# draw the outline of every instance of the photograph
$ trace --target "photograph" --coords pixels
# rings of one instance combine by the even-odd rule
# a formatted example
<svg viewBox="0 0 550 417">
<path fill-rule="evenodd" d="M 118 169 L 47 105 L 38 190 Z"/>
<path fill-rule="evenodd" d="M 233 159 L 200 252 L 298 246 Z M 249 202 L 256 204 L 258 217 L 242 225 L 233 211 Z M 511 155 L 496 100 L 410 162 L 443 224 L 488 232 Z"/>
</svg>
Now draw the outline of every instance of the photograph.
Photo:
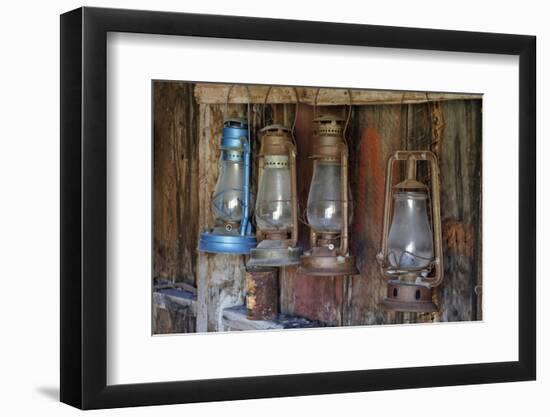
<svg viewBox="0 0 550 417">
<path fill-rule="evenodd" d="M 152 80 L 152 253 L 152 335 L 239 331 L 258 331 L 408 324 L 429 325 L 448 322 L 470 322 L 483 320 L 482 267 L 482 123 L 483 93 L 471 92 L 406 91 L 317 86 L 217 83 L 181 80 Z"/>
<path fill-rule="evenodd" d="M 543 271 L 550 240 L 550 165 L 542 159 L 550 153 L 549 96 L 550 26 L 544 3 L 531 0 L 500 5 L 472 0 L 444 4 L 436 0 L 378 2 L 203 0 L 198 2 L 134 0 L 32 1 L 5 3 L 2 16 L 2 122 L 0 240 L 5 291 L 0 306 L 2 319 L 0 416 L 74 417 L 89 409 L 92 417 L 204 417 L 400 416 L 421 417 L 440 411 L 445 417 L 510 416 L 550 416 L 550 359 L 550 310 L 543 300 L 550 283 Z"/>
</svg>

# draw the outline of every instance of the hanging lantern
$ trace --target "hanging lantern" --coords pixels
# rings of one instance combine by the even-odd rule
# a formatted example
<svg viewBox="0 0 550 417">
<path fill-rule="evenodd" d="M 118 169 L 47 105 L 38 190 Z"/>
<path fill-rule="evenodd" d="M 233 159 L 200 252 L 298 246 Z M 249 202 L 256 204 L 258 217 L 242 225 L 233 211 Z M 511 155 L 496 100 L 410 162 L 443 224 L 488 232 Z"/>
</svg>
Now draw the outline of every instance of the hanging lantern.
<svg viewBox="0 0 550 417">
<path fill-rule="evenodd" d="M 246 266 L 285 266 L 298 264 L 301 253 L 301 248 L 297 247 L 297 225 L 296 164 L 296 148 L 292 140 L 291 130 L 281 125 L 269 125 L 262 129 L 262 142 L 260 156 L 260 163 L 263 169 L 260 177 L 255 209 L 255 217 L 258 237 L 262 239 L 256 248 L 251 251 L 251 258 Z"/>
<path fill-rule="evenodd" d="M 397 151 L 390 158 L 387 165 L 384 217 L 381 250 L 377 257 L 382 272 L 387 281 L 387 296 L 383 303 L 384 308 L 391 311 L 416 312 L 427 312 L 438 311 L 432 300 L 432 289 L 440 285 L 443 278 L 443 266 L 441 228 L 439 170 L 437 159 L 434 153 L 427 151 Z M 431 186 L 431 190 L 416 178 L 418 161 L 428 161 Z M 393 185 L 394 162 L 406 162 L 406 176 L 405 180 Z"/>
<path fill-rule="evenodd" d="M 257 247 L 251 251 L 251 257 L 246 266 L 251 267 L 285 266 L 298 264 L 302 250 L 297 245 L 298 221 L 296 174 L 296 148 L 293 136 L 293 130 L 282 125 L 275 124 L 264 127 L 261 131 L 261 144 L 259 165 L 260 177 L 255 209 L 255 216 L 258 240 L 262 240 Z M 266 103 L 271 86 L 266 95 Z M 294 89 L 297 101 L 299 97 Z M 297 111 L 297 107 L 294 122 L 295 126 Z"/>
<path fill-rule="evenodd" d="M 214 230 L 203 232 L 200 237 L 199 251 L 214 253 L 241 254 L 249 254 L 251 249 L 255 247 L 257 243 L 256 238 L 252 231 L 250 220 L 250 137 L 247 119 L 239 118 L 229 118 L 224 121 L 220 148 L 221 152 L 219 162 L 219 177 L 212 198 L 211 207 L 215 222 Z M 232 86 L 228 90 L 227 103 Z"/>
<path fill-rule="evenodd" d="M 313 149 L 311 157 L 314 161 L 313 175 L 310 187 L 307 204 L 307 219 L 310 229 L 310 243 L 311 249 L 300 258 L 300 267 L 298 272 L 302 274 L 321 276 L 353 275 L 358 273 L 355 263 L 355 258 L 348 253 L 348 228 L 351 215 L 351 200 L 348 185 L 348 152 L 347 145 L 344 139 L 344 119 L 340 117 L 328 116 L 321 116 L 314 119 Z"/>
</svg>

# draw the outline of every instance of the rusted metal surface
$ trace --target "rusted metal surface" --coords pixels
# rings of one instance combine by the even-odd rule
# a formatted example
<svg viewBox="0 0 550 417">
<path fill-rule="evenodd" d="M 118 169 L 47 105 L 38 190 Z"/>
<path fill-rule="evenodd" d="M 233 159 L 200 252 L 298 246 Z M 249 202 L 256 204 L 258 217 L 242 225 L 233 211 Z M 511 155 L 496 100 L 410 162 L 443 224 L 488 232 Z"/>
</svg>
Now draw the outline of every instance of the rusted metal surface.
<svg viewBox="0 0 550 417">
<path fill-rule="evenodd" d="M 416 285 L 413 283 L 405 283 L 400 281 L 390 280 L 387 285 L 387 293 L 385 298 L 382 302 L 382 306 L 388 311 L 407 312 L 433 312 L 437 310 L 437 306 L 432 302 L 432 292 L 431 288 L 421 285 Z"/>
<path fill-rule="evenodd" d="M 410 270 L 402 271 L 389 265 L 388 260 L 387 243 L 393 205 L 392 195 L 394 190 L 403 188 L 408 189 L 429 189 L 426 185 L 417 180 L 417 173 L 416 164 L 420 161 L 427 162 L 429 166 L 431 190 L 430 204 L 434 253 L 434 257 L 426 275 L 422 277 L 422 281 L 433 287 L 439 286 L 443 279 L 443 264 L 440 199 L 440 172 L 437 158 L 435 154 L 428 150 L 404 151 L 400 150 L 393 153 L 388 160 L 386 174 L 386 188 L 384 200 L 384 213 L 380 252 L 377 257 L 381 267 L 381 271 L 384 276 L 394 277 L 401 274 L 409 275 Z M 405 161 L 406 165 L 406 179 L 394 185 L 393 164 Z M 422 273 L 420 269 L 415 272 Z"/>
<path fill-rule="evenodd" d="M 279 292 L 278 277 L 278 272 L 277 268 L 253 268 L 246 271 L 246 298 L 247 318 L 251 320 L 271 320 L 277 317 L 279 301 L 278 296 Z"/>
<path fill-rule="evenodd" d="M 344 118 L 335 116 L 325 115 L 313 119 L 314 126 L 313 130 L 311 159 L 324 161 L 341 165 L 340 199 L 342 218 L 342 226 L 337 236 L 332 237 L 327 240 L 323 236 L 319 235 L 317 230 L 310 228 L 310 250 L 301 257 L 301 263 L 298 273 L 304 275 L 311 275 L 323 277 L 353 275 L 358 273 L 355 263 L 355 258 L 349 254 L 348 236 L 349 220 L 348 214 L 349 202 L 349 189 L 348 176 L 349 162 L 347 142 L 344 137 L 347 125 Z M 350 107 L 347 112 L 352 112 Z"/>
<path fill-rule="evenodd" d="M 281 293 L 281 312 L 286 314 L 304 317 L 328 325 L 341 325 L 343 321 L 343 310 L 344 306 L 342 302 L 343 286 L 345 281 L 344 277 L 325 277 L 321 280 L 317 277 L 299 274 L 296 267 L 286 267 L 281 269 L 280 277 Z M 313 168 L 309 155 L 313 152 L 311 140 L 314 114 L 312 106 L 300 105 L 295 133 L 297 145 L 297 172 L 299 172 L 299 180 L 297 184 L 300 218 L 298 239 L 299 245 L 306 249 L 310 248 L 309 229 L 305 220 L 305 211 Z M 323 113 L 335 116 L 342 116 L 343 108 L 334 107 Z"/>
<path fill-rule="evenodd" d="M 300 266 L 298 272 L 299 274 L 316 276 L 321 277 L 329 277 L 351 275 L 357 274 L 358 271 L 355 265 L 355 256 L 341 256 L 326 247 L 314 247 L 300 258 Z"/>
</svg>

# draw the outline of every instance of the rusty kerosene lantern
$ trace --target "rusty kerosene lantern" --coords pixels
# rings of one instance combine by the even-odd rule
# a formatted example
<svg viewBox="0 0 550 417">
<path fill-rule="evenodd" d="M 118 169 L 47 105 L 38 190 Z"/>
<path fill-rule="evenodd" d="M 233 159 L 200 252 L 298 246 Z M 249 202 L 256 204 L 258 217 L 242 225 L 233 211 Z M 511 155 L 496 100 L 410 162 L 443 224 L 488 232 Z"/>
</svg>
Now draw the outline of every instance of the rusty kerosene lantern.
<svg viewBox="0 0 550 417">
<path fill-rule="evenodd" d="M 348 151 L 347 144 L 344 138 L 347 120 L 344 124 L 344 118 L 333 116 L 320 116 L 313 119 L 314 127 L 312 141 L 312 153 L 309 157 L 314 160 L 313 175 L 307 202 L 307 219 L 310 230 L 310 248 L 300 259 L 300 266 L 298 272 L 302 274 L 318 276 L 330 276 L 353 275 L 358 273 L 355 263 L 355 258 L 349 254 L 348 243 L 348 231 L 351 208 L 351 201 L 348 183 Z"/>
<path fill-rule="evenodd" d="M 293 134 L 297 111 L 297 106 L 292 129 L 278 124 L 269 125 L 261 129 L 261 146 L 259 156 L 259 168 L 260 176 L 255 208 L 256 232 L 257 238 L 260 242 L 257 247 L 251 250 L 251 256 L 246 267 L 278 267 L 298 264 L 302 249 L 297 247 L 298 221 L 296 174 L 296 147 Z M 271 86 L 266 95 L 266 102 Z M 295 89 L 297 101 L 298 96 Z"/>
<path fill-rule="evenodd" d="M 438 310 L 432 299 L 432 289 L 440 285 L 443 279 L 443 267 L 440 201 L 439 167 L 436 155 L 429 151 L 397 151 L 389 159 L 387 165 L 384 215 L 381 248 L 377 258 L 384 276 L 387 280 L 387 296 L 383 302 L 384 308 L 390 311 L 415 312 L 432 312 Z M 431 190 L 423 183 L 417 180 L 417 164 L 420 161 L 428 162 L 429 168 Z M 396 162 L 406 163 L 406 179 L 394 185 L 393 179 L 394 166 Z"/>
<path fill-rule="evenodd" d="M 239 254 L 249 254 L 251 249 L 255 247 L 257 243 L 250 220 L 250 133 L 247 119 L 239 118 L 227 118 L 227 105 L 233 85 L 228 90 L 226 102 L 225 117 L 221 140 L 219 167 L 219 176 L 211 201 L 213 214 L 215 218 L 214 230 L 201 233 L 199 244 L 199 251 L 214 253 Z M 249 98 L 248 109 L 248 121 L 250 118 L 250 93 L 247 88 Z"/>
</svg>

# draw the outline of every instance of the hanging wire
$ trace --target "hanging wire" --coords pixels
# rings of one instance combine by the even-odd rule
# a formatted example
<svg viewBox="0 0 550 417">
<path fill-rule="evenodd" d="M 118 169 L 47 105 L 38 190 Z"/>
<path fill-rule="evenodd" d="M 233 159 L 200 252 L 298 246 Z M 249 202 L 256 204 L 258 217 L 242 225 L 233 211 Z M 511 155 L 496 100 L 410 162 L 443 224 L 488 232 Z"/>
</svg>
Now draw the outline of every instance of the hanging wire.
<svg viewBox="0 0 550 417">
<path fill-rule="evenodd" d="M 352 94 L 350 89 L 347 89 L 349 101 L 349 111 L 348 111 L 343 131 L 342 136 L 343 134 L 343 140 L 346 147 L 348 146 L 347 140 L 346 137 L 346 133 L 349 123 L 351 115 L 352 109 Z"/>
<path fill-rule="evenodd" d="M 398 132 L 400 141 L 400 145 L 402 145 L 403 141 L 403 134 L 402 130 L 403 128 L 402 124 L 403 118 L 403 106 L 405 98 L 405 92 L 403 92 L 401 98 L 399 105 L 399 130 Z M 407 140 L 405 144 L 406 146 L 406 150 L 409 150 L 408 144 Z M 406 128 L 407 128 L 408 131 L 408 125 Z"/>
<path fill-rule="evenodd" d="M 265 110 L 267 103 L 268 98 L 270 93 L 272 89 L 272 86 L 269 86 L 264 99 L 262 110 L 262 127 L 265 127 L 266 123 L 265 118 Z"/>
<path fill-rule="evenodd" d="M 296 101 L 294 118 L 291 129 L 291 135 L 293 142 L 294 145 L 297 149 L 297 144 L 295 136 L 295 129 L 297 122 L 299 108 L 300 102 L 298 93 L 297 88 L 293 88 L 295 95 Z"/>
<path fill-rule="evenodd" d="M 224 119 L 227 119 L 228 111 L 228 105 L 231 92 L 234 86 L 234 84 L 231 84 L 227 92 L 225 103 L 224 115 Z"/>
<path fill-rule="evenodd" d="M 320 88 L 317 88 L 314 98 L 313 113 L 313 118 L 315 119 L 317 116 L 317 101 L 320 90 Z"/>
</svg>

